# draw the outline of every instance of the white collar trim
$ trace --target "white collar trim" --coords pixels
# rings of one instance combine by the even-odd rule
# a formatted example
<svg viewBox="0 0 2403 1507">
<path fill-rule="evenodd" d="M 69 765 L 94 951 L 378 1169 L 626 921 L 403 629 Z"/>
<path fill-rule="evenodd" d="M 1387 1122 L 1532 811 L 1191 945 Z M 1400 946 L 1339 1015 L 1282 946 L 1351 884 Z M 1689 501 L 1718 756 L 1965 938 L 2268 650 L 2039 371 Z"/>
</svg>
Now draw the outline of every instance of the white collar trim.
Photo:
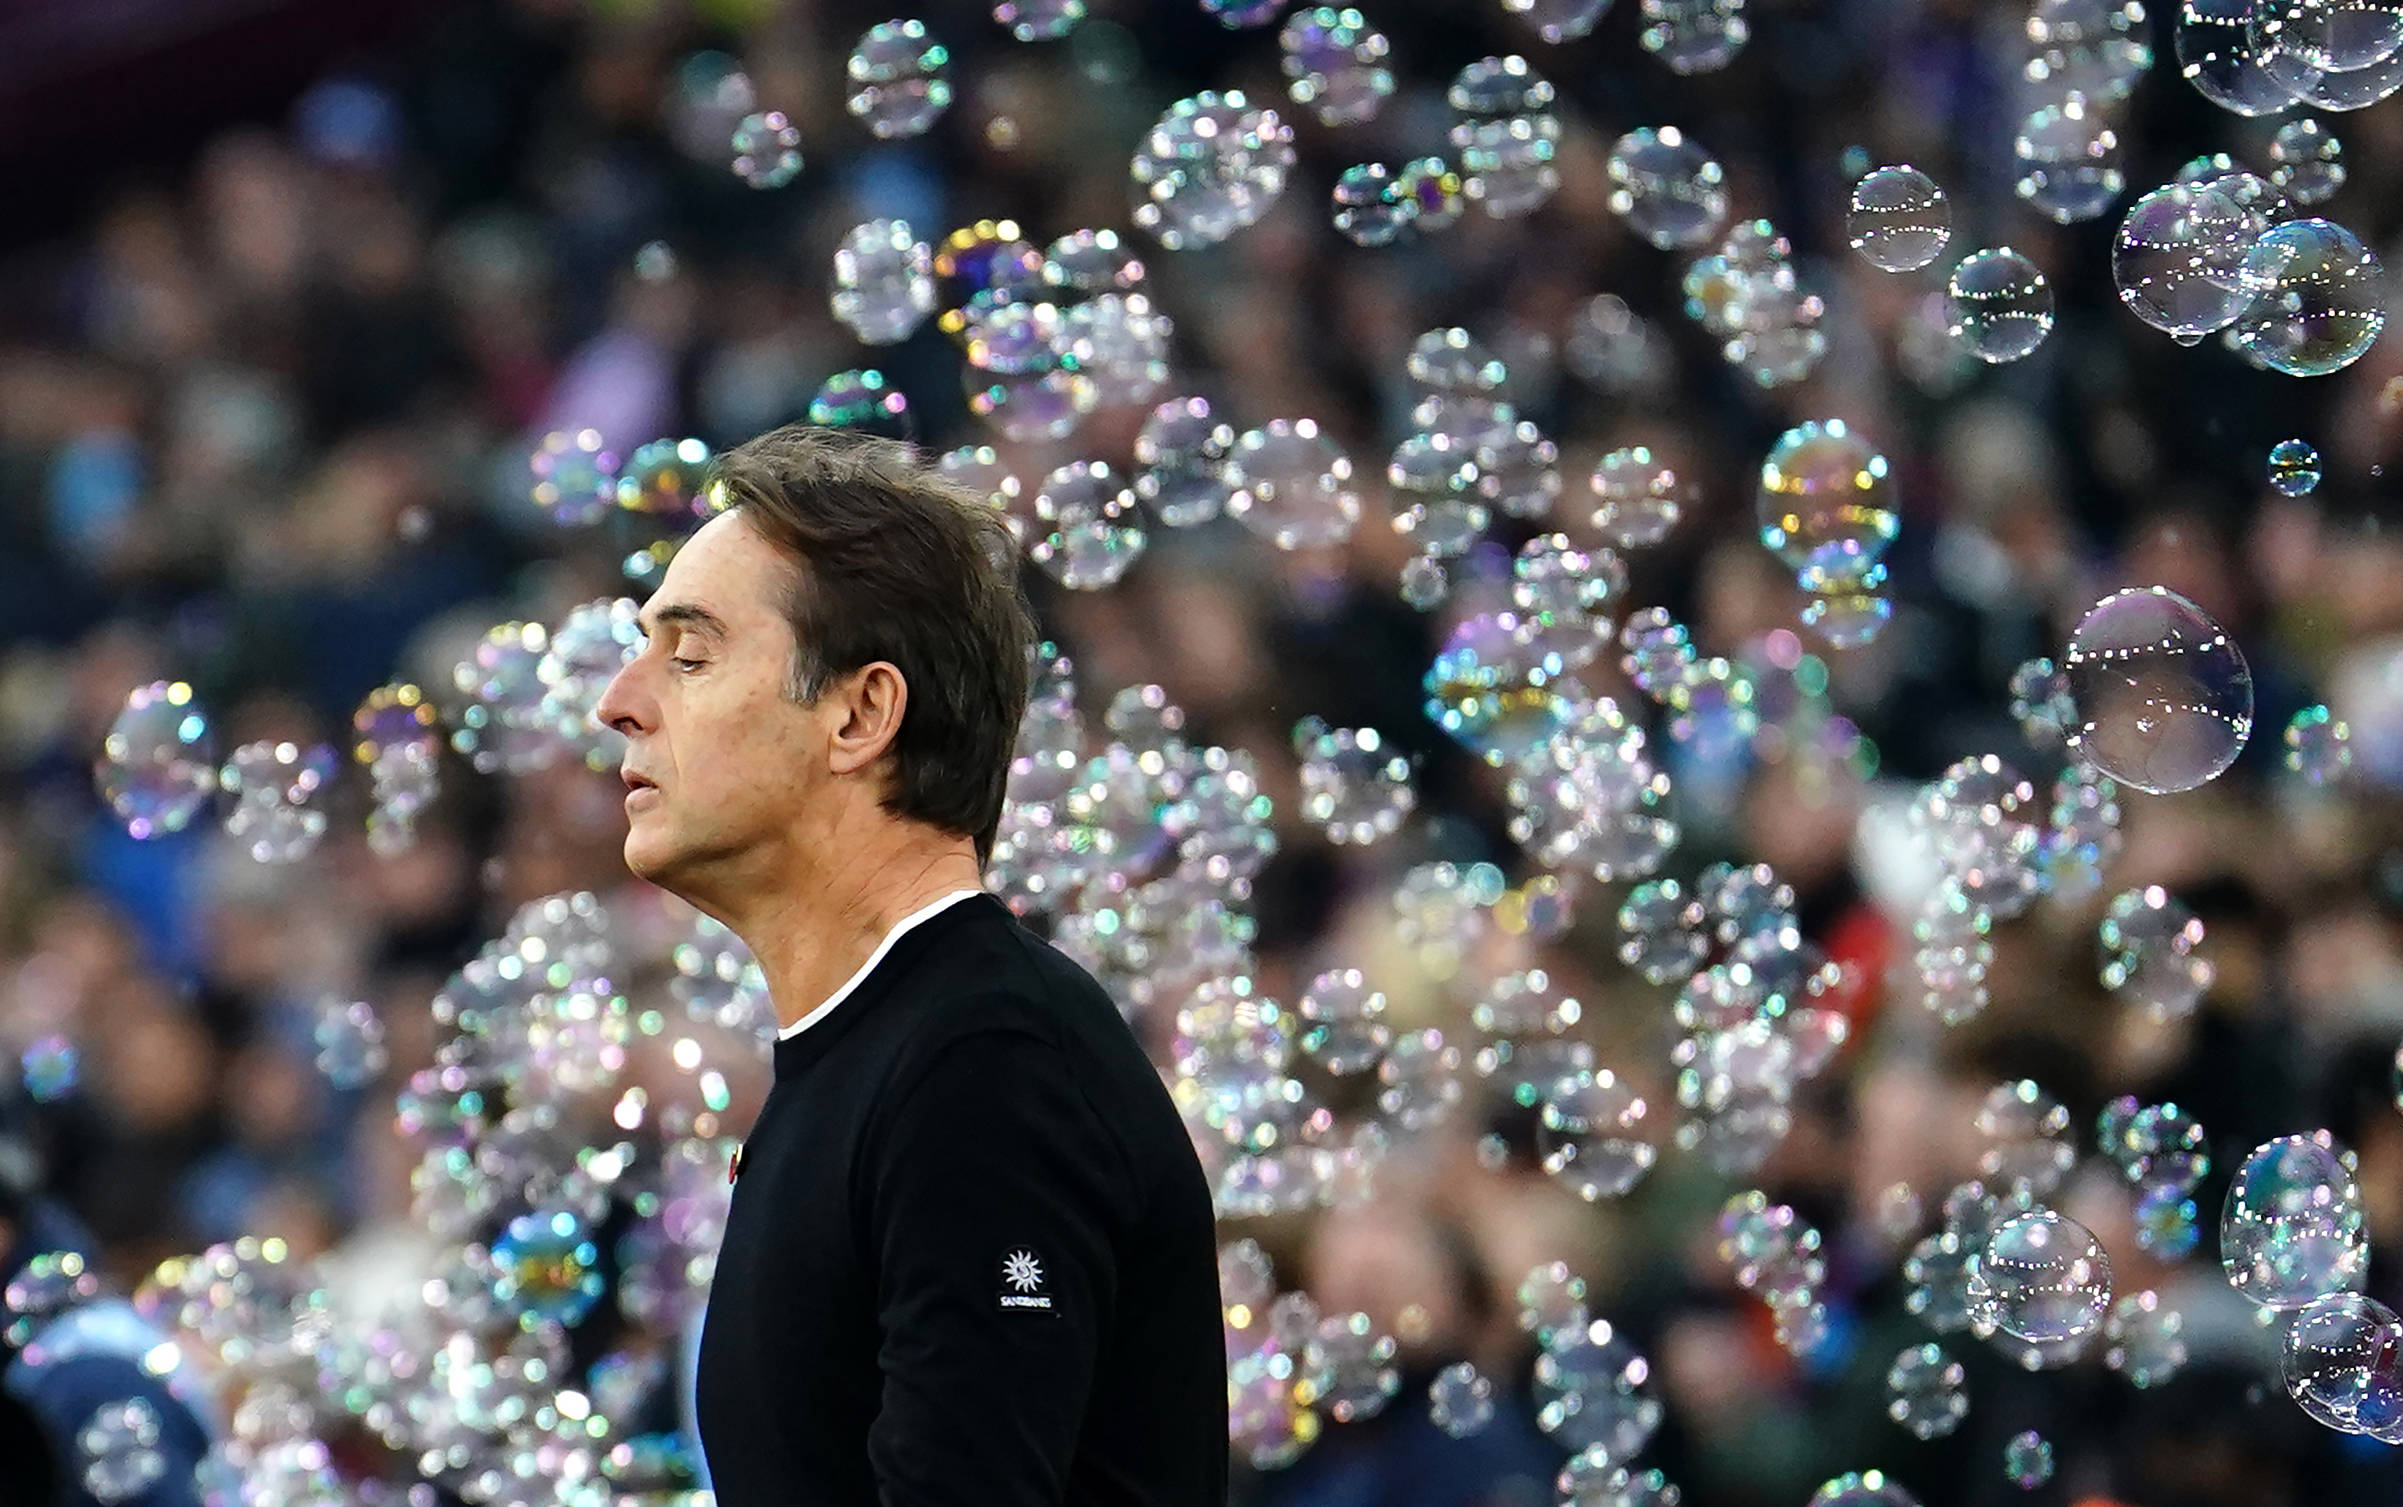
<svg viewBox="0 0 2403 1507">
<path fill-rule="evenodd" d="M 779 1029 L 778 1040 L 791 1039 L 825 1017 L 853 993 L 874 970 L 900 938 L 911 929 L 959 900 L 984 893 L 981 889 L 962 888 L 949 893 L 933 901 L 897 922 L 853 975 L 822 1003 L 791 1024 Z"/>
</svg>

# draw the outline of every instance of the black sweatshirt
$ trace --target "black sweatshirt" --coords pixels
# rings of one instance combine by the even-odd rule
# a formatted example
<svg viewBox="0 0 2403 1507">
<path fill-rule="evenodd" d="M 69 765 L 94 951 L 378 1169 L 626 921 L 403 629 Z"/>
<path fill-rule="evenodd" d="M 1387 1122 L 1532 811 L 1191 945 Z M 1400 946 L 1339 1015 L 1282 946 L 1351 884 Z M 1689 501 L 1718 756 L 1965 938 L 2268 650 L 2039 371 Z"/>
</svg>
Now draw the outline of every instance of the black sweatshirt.
<svg viewBox="0 0 2403 1507">
<path fill-rule="evenodd" d="M 710 1296 L 697 1372 L 697 1416 L 716 1500 L 725 1507 L 1034 1507 L 1038 1504 L 1223 1507 L 1227 1492 L 1228 1419 L 1213 1203 L 1197 1156 L 1166 1087 L 1103 988 L 986 894 L 962 891 L 900 923 L 846 988 L 779 1035 L 773 1087 L 737 1159 L 732 1205 Z"/>
</svg>

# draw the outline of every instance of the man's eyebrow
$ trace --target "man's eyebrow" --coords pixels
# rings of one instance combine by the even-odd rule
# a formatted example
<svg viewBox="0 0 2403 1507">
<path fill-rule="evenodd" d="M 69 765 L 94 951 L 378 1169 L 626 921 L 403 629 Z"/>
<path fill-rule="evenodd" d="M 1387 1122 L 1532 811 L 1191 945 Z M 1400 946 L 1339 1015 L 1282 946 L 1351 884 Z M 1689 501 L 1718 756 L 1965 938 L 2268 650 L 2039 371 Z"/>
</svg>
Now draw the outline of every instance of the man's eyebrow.
<svg viewBox="0 0 2403 1507">
<path fill-rule="evenodd" d="M 656 636 L 662 628 L 672 625 L 688 626 L 721 638 L 729 637 L 725 623 L 706 608 L 691 603 L 671 603 L 637 616 L 637 625 L 646 637 Z M 646 616 L 651 620 L 646 627 L 643 620 Z"/>
</svg>

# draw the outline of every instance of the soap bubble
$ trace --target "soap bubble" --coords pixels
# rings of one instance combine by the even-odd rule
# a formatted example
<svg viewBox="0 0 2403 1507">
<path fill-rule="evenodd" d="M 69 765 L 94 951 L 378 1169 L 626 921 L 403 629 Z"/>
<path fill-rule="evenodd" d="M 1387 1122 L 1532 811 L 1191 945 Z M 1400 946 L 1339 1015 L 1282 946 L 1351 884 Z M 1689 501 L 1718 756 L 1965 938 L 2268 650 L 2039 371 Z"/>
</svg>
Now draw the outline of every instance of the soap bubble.
<svg viewBox="0 0 2403 1507">
<path fill-rule="evenodd" d="M 2004 1455 L 2005 1479 L 2021 1490 L 2034 1491 L 2051 1480 L 2054 1469 L 2053 1446 L 2038 1433 L 2031 1430 L 2017 1434 L 2006 1443 Z"/>
<path fill-rule="evenodd" d="M 2368 350 L 2383 328 L 2388 287 L 2379 259 L 2346 228 L 2321 219 L 2302 219 L 2275 226 L 2255 241 L 2241 263 L 2240 278 L 2252 297 L 2233 325 L 2241 350 L 2264 366 L 2294 376 L 2325 375 L 2348 366 Z"/>
<path fill-rule="evenodd" d="M 2204 926 L 2191 910 L 2157 885 L 2124 891 L 2111 901 L 2097 929 L 2102 963 L 2099 977 L 2104 986 L 2157 1021 L 2173 1021 L 2191 1013 L 2215 977 L 2209 961 L 2195 954 L 2204 937 Z"/>
<path fill-rule="evenodd" d="M 2119 163 L 2119 140 L 2100 104 L 2073 97 L 2060 103 L 2044 105 L 2027 115 L 2015 140 L 2018 196 L 2063 225 L 2100 217 L 2125 187 L 2125 175 Z"/>
<path fill-rule="evenodd" d="M 1374 118 L 1396 86 L 1388 63 L 1390 44 L 1357 9 L 1322 6 L 1294 12 L 1280 32 L 1280 47 L 1289 96 L 1295 104 L 1310 107 L 1322 124 L 1332 127 L 1363 123 Z"/>
<path fill-rule="evenodd" d="M 1606 162 L 1611 182 L 1610 208 L 1650 244 L 1665 250 L 1697 247 L 1709 241 L 1728 217 L 1729 203 L 1722 167 L 1706 151 L 1673 127 L 1634 130 L 1617 139 Z"/>
<path fill-rule="evenodd" d="M 1904 1349 L 1890 1367 L 1886 1381 L 1889 1396 L 1888 1415 L 1917 1438 L 1925 1441 L 1953 1433 L 1969 1410 L 1964 1367 L 1933 1342 Z"/>
<path fill-rule="evenodd" d="M 2084 761 L 2116 781 L 2156 795 L 2192 790 L 2228 769 L 2250 736 L 2253 701 L 2251 674 L 2237 645 L 2191 601 L 2157 585 L 2114 592 L 2088 611 L 2071 638 L 2064 660 L 2080 722 L 2069 743 Z"/>
<path fill-rule="evenodd" d="M 2025 80 L 2049 98 L 2076 98 L 2104 107 L 2126 99 L 2140 75 L 2152 65 L 2145 8 L 2136 0 L 2036 0 L 2025 26 L 2033 52 L 2022 73 Z"/>
<path fill-rule="evenodd" d="M 1588 35 L 1611 4 L 1611 0 L 1502 0 L 1504 11 L 1526 17 L 1546 42 L 1556 44 Z"/>
<path fill-rule="evenodd" d="M 907 339 L 933 310 L 937 300 L 930 247 L 917 239 L 906 221 L 883 219 L 862 223 L 846 235 L 834 258 L 834 291 L 830 300 L 832 313 L 866 344 L 888 344 Z"/>
<path fill-rule="evenodd" d="M 2327 705 L 2313 705 L 2297 713 L 2283 733 L 2286 766 L 2315 786 L 2336 781 L 2352 764 L 2348 723 L 2334 717 Z"/>
<path fill-rule="evenodd" d="M 2098 1241 L 2084 1226 L 2050 1210 L 2036 1210 L 2006 1219 L 1968 1263 L 1968 1291 L 1973 1317 L 2014 1337 L 2039 1343 L 2079 1338 L 2100 1325 L 2111 1302 L 2110 1265 Z"/>
<path fill-rule="evenodd" d="M 1383 164 L 1354 165 L 1340 174 L 1332 191 L 1332 221 L 1337 231 L 1356 244 L 1371 247 L 1390 244 L 1409 228 L 1416 216 L 1416 205 Z"/>
<path fill-rule="evenodd" d="M 736 175 L 753 188 L 772 189 L 790 183 L 802 170 L 801 132 L 784 114 L 773 110 L 748 115 L 737 125 L 731 137 L 732 167 Z"/>
<path fill-rule="evenodd" d="M 2183 77 L 2210 101 L 2244 117 L 2276 114 L 2294 104 L 2294 94 L 2262 65 L 2260 55 L 2250 38 L 2248 24 L 2257 0 L 2183 0 L 2175 27 L 2174 42 Z"/>
<path fill-rule="evenodd" d="M 1674 72 L 1686 76 L 1715 71 L 1728 65 L 1747 43 L 1750 35 L 1744 0 L 1641 0 L 1640 14 L 1645 26 L 1639 35 L 1640 44 Z"/>
<path fill-rule="evenodd" d="M 81 1485 L 95 1501 L 108 1504 L 130 1501 L 144 1494 L 167 1474 L 167 1462 L 159 1447 L 162 1434 L 162 1422 L 151 1400 L 138 1396 L 103 1402 L 75 1434 Z"/>
<path fill-rule="evenodd" d="M 2111 268 L 2122 301 L 2140 320 L 2186 342 L 2232 323 L 2248 299 L 2238 279 L 2250 241 L 2248 217 L 2226 194 L 2209 186 L 2174 184 L 2145 193 L 2129 210 L 2115 238 Z"/>
<path fill-rule="evenodd" d="M 2312 1419 L 2341 1432 L 2363 1434 L 2390 1444 L 2403 1443 L 2403 1321 L 2382 1302 L 2350 1291 L 2315 1298 L 2294 1315 L 2284 1339 L 2282 1373 L 2289 1394 Z"/>
<path fill-rule="evenodd" d="M 949 57 L 946 47 L 931 38 L 922 21 L 907 19 L 879 23 L 862 36 L 847 62 L 847 76 L 854 87 L 845 104 L 850 114 L 864 122 L 878 139 L 892 139 L 922 135 L 951 103 L 952 89 L 945 75 Z"/>
<path fill-rule="evenodd" d="M 2305 495 L 2315 489 L 2321 479 L 2321 458 L 2315 447 L 2300 439 L 2288 439 L 2273 446 L 2268 455 L 2268 478 L 2274 489 L 2287 496 Z"/>
<path fill-rule="evenodd" d="M 1132 492 L 1119 486 L 1116 476 L 1105 463 L 1073 462 L 1048 473 L 1035 497 L 1034 510 L 1048 532 L 1031 542 L 1029 558 L 1064 586 L 1078 590 L 1099 589 L 1115 584 L 1143 553 L 1148 541 Z"/>
<path fill-rule="evenodd" d="M 1371 986 L 1360 969 L 1330 969 L 1314 978 L 1297 1003 L 1298 1014 L 1307 1025 L 1298 1038 L 1302 1051 L 1329 1072 L 1340 1076 L 1364 1072 L 1377 1064 L 1391 1040 L 1391 1029 L 1384 1023 L 1387 995 Z"/>
<path fill-rule="evenodd" d="M 1757 507 L 1761 539 L 1808 589 L 1824 590 L 1866 581 L 1898 530 L 1898 517 L 1886 459 L 1838 418 L 1801 424 L 1783 433 L 1763 461 Z"/>
<path fill-rule="evenodd" d="M 1350 536 L 1361 514 L 1361 499 L 1352 482 L 1352 463 L 1311 418 L 1279 420 L 1239 436 L 1226 468 L 1231 490 L 1225 512 L 1280 549 L 1291 550 L 1335 545 Z"/>
<path fill-rule="evenodd" d="M 830 375 L 813 397 L 808 409 L 809 423 L 826 427 L 854 429 L 895 437 L 906 437 L 908 414 L 907 398 L 897 389 L 890 387 L 882 373 L 874 369 L 854 369 Z"/>
<path fill-rule="evenodd" d="M 1443 1368 L 1432 1381 L 1429 1392 L 1430 1418 L 1444 1433 L 1456 1438 L 1465 1437 L 1482 1430 L 1494 1416 L 1493 1383 L 1468 1362 L 1458 1362 Z"/>
<path fill-rule="evenodd" d="M 1946 307 L 1949 335 L 1962 349 L 1988 363 L 2005 363 L 2025 357 L 2043 341 L 2054 323 L 2055 299 L 2048 281 L 2031 260 L 2007 246 L 1974 252 L 1955 268 L 1948 282 Z"/>
<path fill-rule="evenodd" d="M 1086 0 L 997 0 L 992 12 L 995 22 L 1008 28 L 1017 41 L 1053 40 L 1067 36 L 1086 15 Z"/>
<path fill-rule="evenodd" d="M 2403 43 L 2403 7 L 2392 0 L 2255 0 L 2250 21 L 2252 45 L 2263 54 L 2279 53 L 2310 69 L 2335 73 L 2367 69 L 2388 60 Z"/>
<path fill-rule="evenodd" d="M 316 1007 L 312 1024 L 312 1038 L 316 1048 L 315 1065 L 337 1089 L 358 1089 L 371 1082 L 385 1070 L 389 1060 L 382 1019 L 371 1003 L 344 999 L 337 995 L 323 998 Z"/>
<path fill-rule="evenodd" d="M 603 436 L 595 429 L 548 433 L 528 463 L 534 481 L 529 497 L 553 522 L 568 527 L 588 526 L 606 516 L 617 500 L 619 457 L 606 448 Z"/>
<path fill-rule="evenodd" d="M 1623 1195 L 1652 1167 L 1656 1153 L 1651 1145 L 1632 1136 L 1648 1113 L 1645 1101 L 1607 1069 L 1597 1068 L 1563 1076 L 1551 1085 L 1539 1108 L 1538 1149 L 1545 1171 L 1588 1203 Z"/>
<path fill-rule="evenodd" d="M 1415 805 L 1408 757 L 1390 748 L 1376 728 L 1331 728 L 1318 718 L 1306 718 L 1294 729 L 1293 742 L 1299 766 L 1301 812 L 1336 844 L 1364 845 L 1396 832 Z"/>
<path fill-rule="evenodd" d="M 1231 427 L 1218 420 L 1206 398 L 1173 399 L 1155 408 L 1135 440 L 1134 457 L 1143 469 L 1134 481 L 1137 494 L 1165 526 L 1181 528 L 1199 525 L 1219 516 L 1232 489 L 1227 477 L 1227 463 L 1233 452 L 1235 434 Z"/>
<path fill-rule="evenodd" d="M 2002 1185 L 2015 1197 L 2042 1196 L 2057 1187 L 2076 1161 L 2076 1150 L 2069 1133 L 2070 1119 L 2067 1109 L 2032 1081 L 2024 1080 L 1997 1085 L 1983 1100 L 1972 1125 L 1984 1144 L 1978 1161 L 1981 1176 Z"/>
<path fill-rule="evenodd" d="M 133 690 L 105 738 L 96 770 L 96 786 L 131 836 L 142 840 L 183 830 L 209 803 L 219 788 L 208 719 L 185 682 L 157 681 Z"/>
<path fill-rule="evenodd" d="M 1860 179 L 1853 190 L 1844 226 L 1852 249 L 1881 270 L 1897 272 L 1919 269 L 1933 261 L 1951 240 L 1951 204 L 1941 187 L 1916 167 L 1902 165 L 1877 168 Z"/>
<path fill-rule="evenodd" d="M 2177 1374 L 2185 1365 L 2189 1355 L 2182 1336 L 2183 1318 L 2177 1309 L 2164 1305 L 2154 1291 L 2146 1290 L 2122 1297 L 2113 1306 L 2105 1326 L 2105 1365 L 2141 1389 L 2161 1384 Z"/>
<path fill-rule="evenodd" d="M 1296 158 L 1291 129 L 1273 110 L 1253 107 L 1240 91 L 1208 91 L 1176 102 L 1152 127 L 1132 162 L 1131 175 L 1145 197 L 1135 210 L 1135 222 L 1173 250 L 1213 245 L 1261 218 L 1282 192 Z"/>
<path fill-rule="evenodd" d="M 2346 176 L 2340 139 L 2318 120 L 2304 116 L 2283 124 L 2273 139 L 2268 153 L 2274 165 L 2269 180 L 2298 205 L 2316 205 L 2342 188 Z"/>
<path fill-rule="evenodd" d="M 2369 1260 L 2368 1238 L 2352 1153 L 2340 1150 L 2326 1130 L 2271 1139 L 2247 1155 L 2230 1184 L 2222 1218 L 2222 1261 L 2231 1285 L 2243 1296 L 2270 1309 L 2293 1309 L 2330 1294 L 2359 1288 Z"/>
<path fill-rule="evenodd" d="M 1880 1471 L 1874 1469 L 1864 1472 L 1851 1472 L 1823 1483 L 1809 1500 L 1807 1507 L 1921 1507 L 1914 1496 Z"/>
<path fill-rule="evenodd" d="M 1637 446 L 1611 451 L 1599 461 L 1589 483 L 1597 501 L 1589 522 L 1619 548 L 1634 549 L 1658 543 L 1673 531 L 1685 511 L 1689 490 L 1670 467 L 1656 460 L 1648 448 Z"/>
</svg>

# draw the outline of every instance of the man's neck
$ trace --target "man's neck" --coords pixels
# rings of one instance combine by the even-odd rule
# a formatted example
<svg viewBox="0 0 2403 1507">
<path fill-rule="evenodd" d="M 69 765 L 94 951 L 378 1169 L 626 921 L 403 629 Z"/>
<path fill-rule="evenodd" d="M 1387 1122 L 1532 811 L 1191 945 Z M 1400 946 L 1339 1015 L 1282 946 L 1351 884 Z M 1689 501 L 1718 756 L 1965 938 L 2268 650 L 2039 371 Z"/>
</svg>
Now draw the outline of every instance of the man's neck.
<svg viewBox="0 0 2403 1507">
<path fill-rule="evenodd" d="M 914 847 L 890 855 L 870 868 L 826 874 L 793 892 L 782 906 L 755 919 L 743 936 L 761 965 L 781 1031 L 819 1007 L 861 968 L 894 926 L 950 892 L 983 887 L 972 851 L 964 844 Z"/>
</svg>

